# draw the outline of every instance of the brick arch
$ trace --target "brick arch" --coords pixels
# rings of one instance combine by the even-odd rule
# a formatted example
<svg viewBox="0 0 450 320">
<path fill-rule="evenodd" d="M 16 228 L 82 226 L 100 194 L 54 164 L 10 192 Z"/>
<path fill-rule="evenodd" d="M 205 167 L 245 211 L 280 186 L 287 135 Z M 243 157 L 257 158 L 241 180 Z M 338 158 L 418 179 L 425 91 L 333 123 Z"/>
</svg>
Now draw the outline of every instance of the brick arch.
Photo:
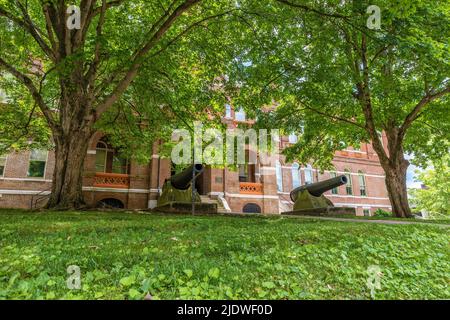
<svg viewBox="0 0 450 320">
<path fill-rule="evenodd" d="M 97 201 L 95 205 L 97 208 L 106 207 L 110 207 L 119 209 L 123 209 L 126 208 L 125 202 L 117 198 L 119 197 L 115 197 L 109 196 L 111 197 L 105 197 L 102 199 Z"/>
<path fill-rule="evenodd" d="M 262 213 L 261 208 L 258 204 L 254 203 L 248 203 L 244 205 L 242 211 L 244 213 Z"/>
<path fill-rule="evenodd" d="M 98 203 L 107 199 L 115 199 L 123 203 L 125 209 L 128 205 L 128 198 L 126 193 L 107 192 L 105 191 L 98 191 L 93 194 L 92 201 L 92 206 L 96 206 Z"/>
<path fill-rule="evenodd" d="M 99 131 L 96 132 L 95 132 L 91 139 L 89 147 L 89 150 L 95 150 L 98 142 L 107 135 Z"/>
</svg>

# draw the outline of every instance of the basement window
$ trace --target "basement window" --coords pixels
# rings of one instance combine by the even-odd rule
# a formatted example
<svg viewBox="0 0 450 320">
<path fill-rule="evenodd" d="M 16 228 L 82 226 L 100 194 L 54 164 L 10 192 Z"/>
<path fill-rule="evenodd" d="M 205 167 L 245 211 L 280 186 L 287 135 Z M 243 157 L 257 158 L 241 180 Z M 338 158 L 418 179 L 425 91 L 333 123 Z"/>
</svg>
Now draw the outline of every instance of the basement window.
<svg viewBox="0 0 450 320">
<path fill-rule="evenodd" d="M 29 167 L 27 176 L 30 177 L 42 178 L 45 176 L 45 172 L 48 152 L 45 150 L 31 150 L 29 163 Z"/>
</svg>

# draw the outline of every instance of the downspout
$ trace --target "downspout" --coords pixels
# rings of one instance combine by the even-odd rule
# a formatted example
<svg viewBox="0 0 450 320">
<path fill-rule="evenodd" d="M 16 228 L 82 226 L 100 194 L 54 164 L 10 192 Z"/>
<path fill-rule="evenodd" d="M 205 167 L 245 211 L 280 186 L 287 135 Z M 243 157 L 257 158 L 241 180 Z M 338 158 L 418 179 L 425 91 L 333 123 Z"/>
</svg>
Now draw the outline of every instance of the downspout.
<svg viewBox="0 0 450 320">
<path fill-rule="evenodd" d="M 161 159 L 160 154 L 161 140 L 159 140 L 158 145 L 158 159 L 157 176 L 157 186 L 158 198 L 160 194 L 160 175 Z"/>
</svg>

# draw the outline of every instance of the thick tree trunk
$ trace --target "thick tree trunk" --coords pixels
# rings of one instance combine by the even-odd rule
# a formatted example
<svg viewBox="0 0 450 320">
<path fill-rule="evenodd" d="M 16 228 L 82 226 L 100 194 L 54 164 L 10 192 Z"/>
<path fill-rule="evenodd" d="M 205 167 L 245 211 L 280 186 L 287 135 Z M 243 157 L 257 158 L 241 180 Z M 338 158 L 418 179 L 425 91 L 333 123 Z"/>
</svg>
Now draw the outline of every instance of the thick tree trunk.
<svg viewBox="0 0 450 320">
<path fill-rule="evenodd" d="M 82 191 L 82 177 L 84 162 L 90 140 L 93 130 L 89 128 L 85 128 L 80 130 L 75 130 L 69 134 L 65 135 L 54 135 L 55 145 L 55 165 L 53 177 L 53 181 L 51 195 L 46 208 L 62 210 L 77 209 L 85 207 Z"/>
<path fill-rule="evenodd" d="M 400 161 L 397 161 L 393 164 L 391 163 L 387 165 L 383 166 L 386 175 L 385 180 L 386 185 L 393 212 L 396 217 L 406 218 L 412 216 L 408 201 L 406 178 L 407 170 L 409 163 L 408 161 L 404 159 L 403 154 L 400 155 L 398 155 Z"/>
</svg>

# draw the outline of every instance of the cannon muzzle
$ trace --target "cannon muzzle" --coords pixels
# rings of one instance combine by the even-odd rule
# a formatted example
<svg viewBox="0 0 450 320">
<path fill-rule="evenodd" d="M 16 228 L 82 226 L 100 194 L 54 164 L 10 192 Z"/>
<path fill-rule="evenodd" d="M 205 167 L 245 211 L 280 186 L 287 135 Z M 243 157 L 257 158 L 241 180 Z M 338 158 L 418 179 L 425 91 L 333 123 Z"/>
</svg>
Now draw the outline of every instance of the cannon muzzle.
<svg viewBox="0 0 450 320">
<path fill-rule="evenodd" d="M 195 177 L 199 175 L 203 172 L 204 168 L 205 167 L 201 164 L 193 164 L 185 169 L 181 172 L 171 177 L 170 180 L 171 185 L 176 189 L 180 190 L 184 190 L 188 189 L 190 185 L 193 178 L 193 170 Z"/>
<path fill-rule="evenodd" d="M 316 197 L 320 197 L 323 193 L 334 188 L 338 187 L 347 183 L 349 181 L 345 175 L 341 175 L 330 179 L 310 184 L 307 184 L 294 189 L 290 193 L 290 197 L 293 202 L 295 202 L 300 191 L 306 190 L 312 195 Z"/>
</svg>

